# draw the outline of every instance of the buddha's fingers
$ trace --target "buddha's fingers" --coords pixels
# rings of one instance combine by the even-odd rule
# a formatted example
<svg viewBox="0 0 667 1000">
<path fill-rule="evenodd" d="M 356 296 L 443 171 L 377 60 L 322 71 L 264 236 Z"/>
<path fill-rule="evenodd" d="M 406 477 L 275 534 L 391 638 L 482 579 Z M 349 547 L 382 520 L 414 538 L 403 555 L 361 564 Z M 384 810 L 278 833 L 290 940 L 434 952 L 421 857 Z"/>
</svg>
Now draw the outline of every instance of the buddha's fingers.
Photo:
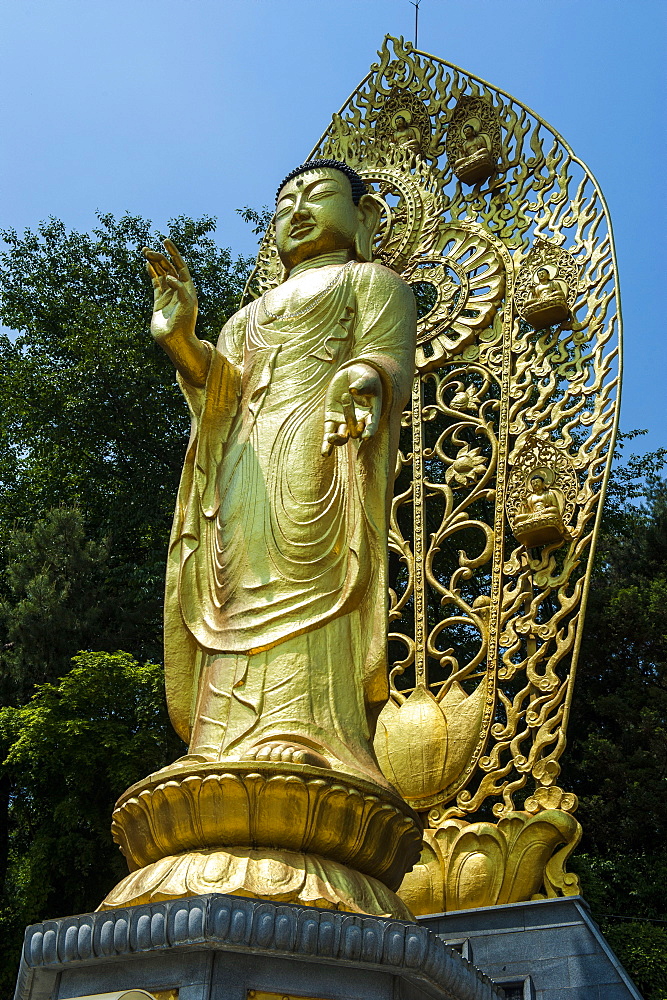
<svg viewBox="0 0 667 1000">
<path fill-rule="evenodd" d="M 381 407 L 381 401 L 376 395 L 370 402 L 369 411 L 365 419 L 365 426 L 361 436 L 362 440 L 366 440 L 373 436 L 377 430 L 379 422 Z"/>
<path fill-rule="evenodd" d="M 175 245 L 171 240 L 167 238 L 162 243 L 169 254 L 177 270 L 179 278 L 183 281 L 190 281 L 191 277 L 188 267 L 179 252 Z"/>
<path fill-rule="evenodd" d="M 160 252 L 154 251 L 149 248 L 144 248 L 144 254 L 157 272 L 165 275 L 170 274 L 177 278 L 177 272 L 173 264 L 165 255 Z"/>
<path fill-rule="evenodd" d="M 159 279 L 157 273 L 149 261 L 146 261 L 146 270 L 151 280 L 154 290 L 155 295 L 157 296 L 161 289 Z"/>
<path fill-rule="evenodd" d="M 151 279 L 154 293 L 154 311 L 161 309 L 167 304 L 172 294 L 171 290 L 166 283 L 163 275 L 156 271 L 154 267 L 147 261 L 146 269 Z"/>
<path fill-rule="evenodd" d="M 191 300 L 185 281 L 172 275 L 167 275 L 165 280 L 168 285 L 176 294 L 179 300 L 184 304 L 189 304 Z"/>
<path fill-rule="evenodd" d="M 349 439 L 349 430 L 347 424 L 334 419 L 326 419 L 324 425 L 324 433 L 321 450 L 321 453 L 325 458 L 331 455 L 334 446 L 343 444 Z"/>
<path fill-rule="evenodd" d="M 343 392 L 341 395 L 341 402 L 347 430 L 352 438 L 356 438 L 360 436 L 364 428 L 363 420 L 358 420 L 354 402 L 350 392 Z"/>
</svg>

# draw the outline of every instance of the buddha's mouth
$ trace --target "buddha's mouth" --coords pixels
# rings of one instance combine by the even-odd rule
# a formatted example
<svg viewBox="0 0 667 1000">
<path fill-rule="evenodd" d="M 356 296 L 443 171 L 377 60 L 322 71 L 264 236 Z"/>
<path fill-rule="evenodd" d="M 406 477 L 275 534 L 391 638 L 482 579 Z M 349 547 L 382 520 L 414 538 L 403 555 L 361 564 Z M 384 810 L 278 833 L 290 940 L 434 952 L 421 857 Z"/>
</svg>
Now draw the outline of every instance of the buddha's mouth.
<svg viewBox="0 0 667 1000">
<path fill-rule="evenodd" d="M 303 223 L 298 226 L 290 228 L 289 234 L 291 238 L 299 238 L 308 234 L 315 228 L 313 223 Z"/>
</svg>

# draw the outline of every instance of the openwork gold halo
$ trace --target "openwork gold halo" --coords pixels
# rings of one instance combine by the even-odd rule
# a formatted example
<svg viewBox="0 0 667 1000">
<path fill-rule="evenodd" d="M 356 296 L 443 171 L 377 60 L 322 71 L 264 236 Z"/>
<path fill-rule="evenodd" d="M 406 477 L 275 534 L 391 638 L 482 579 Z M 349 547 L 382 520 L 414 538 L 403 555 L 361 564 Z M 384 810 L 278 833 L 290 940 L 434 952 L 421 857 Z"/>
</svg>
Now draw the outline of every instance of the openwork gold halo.
<svg viewBox="0 0 667 1000">
<path fill-rule="evenodd" d="M 496 818 L 512 816 L 514 795 L 526 786 L 531 793 L 526 800 L 563 813 L 577 805 L 556 784 L 571 700 L 593 548 L 618 416 L 616 268 L 609 217 L 595 179 L 558 133 L 523 104 L 497 88 L 398 39 L 388 38 L 369 74 L 341 109 L 309 155 L 343 159 L 368 178 L 375 195 L 384 199 L 384 222 L 376 246 L 377 258 L 431 294 L 421 317 L 412 400 L 404 415 L 389 543 L 394 561 L 390 612 L 391 704 L 380 718 L 378 755 L 418 809 L 427 809 L 431 832 L 455 820 L 463 825 L 489 803 Z M 539 471 L 558 500 L 567 534 L 560 545 L 527 550 L 511 533 L 526 506 L 531 476 Z M 487 148 L 489 175 L 465 181 L 459 161 L 466 158 L 462 128 L 468 123 Z M 541 874 L 548 895 L 576 891 L 576 879 L 559 869 L 554 856 Z M 413 107 L 428 115 L 429 147 L 395 133 L 397 108 L 403 107 L 406 126 L 420 130 Z M 537 290 L 549 308 L 535 312 L 537 270 L 544 266 L 557 287 Z M 265 247 L 260 262 L 264 282 L 279 272 Z M 452 748 L 466 741 L 467 764 L 461 767 Z M 465 734 L 455 728 L 465 711 L 470 715 Z"/>
</svg>

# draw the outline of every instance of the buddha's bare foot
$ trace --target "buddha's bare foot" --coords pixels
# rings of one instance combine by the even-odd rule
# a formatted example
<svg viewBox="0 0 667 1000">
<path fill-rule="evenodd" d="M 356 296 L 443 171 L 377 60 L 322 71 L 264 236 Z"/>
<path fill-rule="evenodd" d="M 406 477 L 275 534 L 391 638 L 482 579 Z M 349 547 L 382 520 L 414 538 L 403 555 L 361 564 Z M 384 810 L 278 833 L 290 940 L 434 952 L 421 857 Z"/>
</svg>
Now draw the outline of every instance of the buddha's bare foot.
<svg viewBox="0 0 667 1000">
<path fill-rule="evenodd" d="M 217 754 L 189 753 L 178 759 L 168 766 L 169 769 L 173 768 L 188 767 L 201 763 L 209 763 L 216 762 L 218 758 Z"/>
<path fill-rule="evenodd" d="M 321 767 L 330 768 L 330 764 L 323 756 L 307 747 L 295 743 L 284 741 L 268 741 L 252 748 L 247 753 L 247 758 L 252 760 L 278 762 L 288 762 L 311 765 Z"/>
</svg>

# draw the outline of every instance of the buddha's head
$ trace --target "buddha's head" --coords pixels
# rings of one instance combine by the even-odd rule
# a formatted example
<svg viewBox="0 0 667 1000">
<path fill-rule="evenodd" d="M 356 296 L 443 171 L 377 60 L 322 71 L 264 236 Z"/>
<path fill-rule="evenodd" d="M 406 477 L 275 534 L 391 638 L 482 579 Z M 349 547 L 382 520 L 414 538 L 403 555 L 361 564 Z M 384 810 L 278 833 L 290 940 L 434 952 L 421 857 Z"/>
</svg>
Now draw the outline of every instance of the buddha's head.
<svg viewBox="0 0 667 1000">
<path fill-rule="evenodd" d="M 550 279 L 550 274 L 547 268 L 542 267 L 537 270 L 536 274 L 536 278 L 539 283 L 543 284 L 547 283 Z"/>
<path fill-rule="evenodd" d="M 372 241 L 380 221 L 380 206 L 374 197 L 367 192 L 365 184 L 356 172 L 345 163 L 334 160 L 313 160 L 297 168 L 281 183 L 276 200 L 276 241 L 279 254 L 287 273 L 299 264 L 322 255 L 338 251 L 348 251 L 350 260 L 370 261 L 372 254 Z"/>
<path fill-rule="evenodd" d="M 546 490 L 546 483 L 544 478 L 540 475 L 536 475 L 531 478 L 531 487 L 534 493 L 539 495 L 543 494 Z"/>
<path fill-rule="evenodd" d="M 462 127 L 462 133 L 464 140 L 468 141 L 476 136 L 476 131 L 472 124 L 468 123 Z"/>
</svg>

